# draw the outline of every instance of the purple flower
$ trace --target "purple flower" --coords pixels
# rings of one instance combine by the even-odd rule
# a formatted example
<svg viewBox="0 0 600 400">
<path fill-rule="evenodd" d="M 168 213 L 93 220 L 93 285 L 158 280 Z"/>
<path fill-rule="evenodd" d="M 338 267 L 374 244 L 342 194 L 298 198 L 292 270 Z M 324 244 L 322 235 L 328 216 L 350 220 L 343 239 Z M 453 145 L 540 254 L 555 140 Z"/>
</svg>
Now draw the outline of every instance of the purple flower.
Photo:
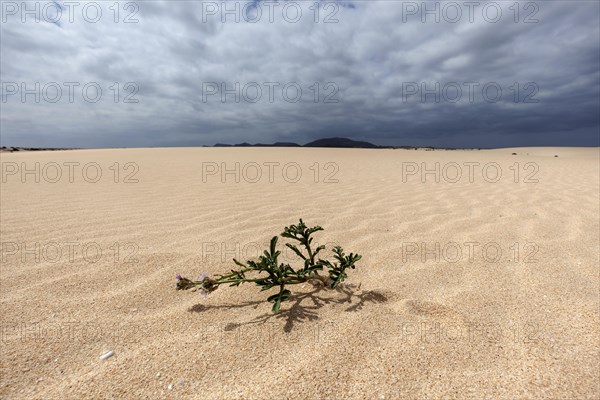
<svg viewBox="0 0 600 400">
<path fill-rule="evenodd" d="M 199 292 L 205 300 L 208 296 L 208 292 L 205 288 L 201 286 L 199 290 Z"/>
<path fill-rule="evenodd" d="M 180 274 L 177 274 L 176 277 L 176 279 L 181 280 L 182 278 Z"/>
<path fill-rule="evenodd" d="M 210 293 L 210 289 L 209 288 L 211 284 L 209 281 L 207 272 L 203 272 L 198 278 L 198 281 L 202 282 L 199 289 L 199 293 L 206 299 L 209 293 Z"/>
</svg>

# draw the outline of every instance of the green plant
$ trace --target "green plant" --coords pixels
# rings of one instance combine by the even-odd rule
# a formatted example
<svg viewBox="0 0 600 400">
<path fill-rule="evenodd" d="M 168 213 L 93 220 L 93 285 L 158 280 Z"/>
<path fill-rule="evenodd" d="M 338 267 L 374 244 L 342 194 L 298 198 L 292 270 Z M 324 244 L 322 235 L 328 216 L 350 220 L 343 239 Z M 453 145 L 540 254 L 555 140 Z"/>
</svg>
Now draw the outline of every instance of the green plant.
<svg viewBox="0 0 600 400">
<path fill-rule="evenodd" d="M 313 241 L 312 233 L 324 230 L 319 226 L 308 228 L 300 218 L 299 224 L 285 227 L 281 236 L 296 242 L 286 244 L 303 262 L 303 266 L 297 270 L 287 263 L 280 263 L 278 259 L 281 253 L 277 248 L 278 237 L 274 236 L 270 242 L 270 247 L 255 261 L 249 260 L 245 263 L 232 259 L 238 267 L 229 273 L 210 278 L 204 272 L 196 281 L 177 275 L 177 290 L 184 290 L 199 286 L 201 293 L 205 296 L 216 289 L 221 285 L 238 286 L 243 283 L 252 282 L 261 287 L 262 292 L 276 287 L 278 291 L 266 299 L 273 304 L 272 311 L 278 314 L 282 302 L 290 299 L 291 293 L 285 286 L 309 282 L 313 282 L 332 289 L 336 287 L 347 278 L 346 270 L 350 268 L 354 270 L 356 262 L 362 259 L 360 255 L 352 253 L 346 255 L 341 247 L 337 246 L 333 249 L 335 262 L 318 258 L 316 257 L 326 247 L 321 245 L 313 249 L 311 245 Z M 326 275 L 318 272 L 324 270 L 328 271 Z M 254 273 L 250 278 L 246 275 L 250 273 Z"/>
</svg>

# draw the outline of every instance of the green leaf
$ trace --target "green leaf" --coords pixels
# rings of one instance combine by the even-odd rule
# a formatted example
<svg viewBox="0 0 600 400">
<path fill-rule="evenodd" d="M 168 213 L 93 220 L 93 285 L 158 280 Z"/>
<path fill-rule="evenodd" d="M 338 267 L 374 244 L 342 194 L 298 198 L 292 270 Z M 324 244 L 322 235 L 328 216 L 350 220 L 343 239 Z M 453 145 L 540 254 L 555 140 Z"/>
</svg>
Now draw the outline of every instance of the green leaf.
<svg viewBox="0 0 600 400">
<path fill-rule="evenodd" d="M 270 302 L 274 302 L 273 308 L 272 309 L 274 313 L 278 313 L 280 309 L 281 303 L 283 301 L 284 301 L 288 300 L 291 294 L 292 293 L 288 290 L 281 287 L 280 292 L 276 294 L 269 296 L 267 300 Z"/>
<path fill-rule="evenodd" d="M 233 260 L 236 265 L 237 263 L 237 265 L 242 267 L 246 267 L 247 266 L 234 258 Z"/>
<path fill-rule="evenodd" d="M 322 245 L 318 247 L 317 247 L 314 252 L 313 255 L 316 256 L 320 251 L 325 249 L 325 247 L 326 246 Z"/>
<path fill-rule="evenodd" d="M 278 238 L 279 237 L 275 236 L 271 239 L 270 246 L 271 255 L 272 254 L 276 253 L 275 252 L 277 242 Z"/>
<path fill-rule="evenodd" d="M 286 243 L 286 246 L 291 249 L 300 257 L 304 260 L 308 260 L 307 259 L 295 245 L 288 243 Z"/>
<path fill-rule="evenodd" d="M 272 312 L 277 314 L 278 312 L 279 314 L 281 304 L 281 300 L 279 298 L 274 304 L 272 308 Z"/>
</svg>

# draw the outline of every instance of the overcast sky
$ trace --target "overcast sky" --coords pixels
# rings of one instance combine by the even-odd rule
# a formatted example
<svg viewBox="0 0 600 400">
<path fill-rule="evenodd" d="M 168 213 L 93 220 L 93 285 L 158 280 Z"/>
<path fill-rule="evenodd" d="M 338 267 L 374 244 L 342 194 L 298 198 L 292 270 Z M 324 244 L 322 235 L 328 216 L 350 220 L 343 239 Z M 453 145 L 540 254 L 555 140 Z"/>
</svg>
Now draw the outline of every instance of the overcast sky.
<svg viewBox="0 0 600 400">
<path fill-rule="evenodd" d="M 468 147 L 498 147 L 538 145 L 599 146 L 600 70 L 600 9 L 597 1 L 486 2 L 429 2 L 424 10 L 422 2 L 374 1 L 313 2 L 228 2 L 226 11 L 222 2 L 187 1 L 135 1 L 114 6 L 114 1 L 83 2 L 29 2 L 26 11 L 21 2 L 2 1 L 1 46 L 1 145 L 10 146 L 132 147 L 210 145 L 220 143 L 293 141 L 301 144 L 322 137 L 342 136 L 383 145 L 422 145 Z"/>
</svg>

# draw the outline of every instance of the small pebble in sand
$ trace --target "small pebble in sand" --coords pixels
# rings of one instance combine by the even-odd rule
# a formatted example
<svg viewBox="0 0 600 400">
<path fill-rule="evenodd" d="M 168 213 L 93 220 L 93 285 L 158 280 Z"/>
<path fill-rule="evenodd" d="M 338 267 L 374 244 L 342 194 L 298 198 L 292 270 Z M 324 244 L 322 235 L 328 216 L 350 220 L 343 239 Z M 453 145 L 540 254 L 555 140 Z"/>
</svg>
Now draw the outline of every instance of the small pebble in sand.
<svg viewBox="0 0 600 400">
<path fill-rule="evenodd" d="M 102 360 L 105 360 L 109 358 L 114 355 L 114 352 L 112 351 L 107 351 L 99 357 L 101 361 Z"/>
<path fill-rule="evenodd" d="M 168 390 L 173 390 L 173 385 L 171 384 L 168 385 Z"/>
<path fill-rule="evenodd" d="M 159 377 L 161 376 L 161 374 L 159 371 L 156 376 Z"/>
</svg>

